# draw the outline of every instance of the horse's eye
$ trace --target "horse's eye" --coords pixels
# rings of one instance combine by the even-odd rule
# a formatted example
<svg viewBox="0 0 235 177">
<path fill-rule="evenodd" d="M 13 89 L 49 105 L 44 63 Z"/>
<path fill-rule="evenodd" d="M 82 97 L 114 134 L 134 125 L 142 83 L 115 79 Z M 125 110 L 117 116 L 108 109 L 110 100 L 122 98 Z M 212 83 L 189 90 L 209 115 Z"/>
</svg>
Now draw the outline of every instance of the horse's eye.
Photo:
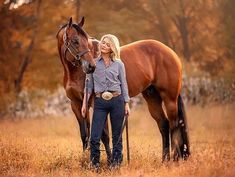
<svg viewBox="0 0 235 177">
<path fill-rule="evenodd" d="M 73 40 L 72 42 L 74 43 L 72 44 L 79 45 L 79 41 L 77 40 Z"/>
</svg>

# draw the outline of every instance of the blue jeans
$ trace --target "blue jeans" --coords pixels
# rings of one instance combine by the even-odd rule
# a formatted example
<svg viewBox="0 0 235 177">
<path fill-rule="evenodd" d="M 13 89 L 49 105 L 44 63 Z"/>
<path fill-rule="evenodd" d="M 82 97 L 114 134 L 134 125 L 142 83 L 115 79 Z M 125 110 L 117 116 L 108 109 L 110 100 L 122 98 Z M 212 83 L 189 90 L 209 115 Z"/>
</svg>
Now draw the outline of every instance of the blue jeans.
<svg viewBox="0 0 235 177">
<path fill-rule="evenodd" d="M 95 98 L 94 105 L 94 110 L 92 124 L 91 132 L 90 145 L 91 150 L 90 159 L 93 165 L 96 165 L 100 160 L 100 141 L 102 133 L 102 132 L 104 128 L 108 113 L 110 113 L 110 119 L 112 131 L 112 142 L 113 146 L 112 157 L 112 163 L 116 163 L 120 164 L 122 161 L 122 148 L 123 150 L 122 141 L 122 136 L 118 143 L 118 141 L 121 131 L 124 118 L 124 112 L 125 114 L 124 107 L 124 99 L 122 95 L 118 95 L 120 96 L 114 97 L 108 101 L 101 98 Z"/>
</svg>

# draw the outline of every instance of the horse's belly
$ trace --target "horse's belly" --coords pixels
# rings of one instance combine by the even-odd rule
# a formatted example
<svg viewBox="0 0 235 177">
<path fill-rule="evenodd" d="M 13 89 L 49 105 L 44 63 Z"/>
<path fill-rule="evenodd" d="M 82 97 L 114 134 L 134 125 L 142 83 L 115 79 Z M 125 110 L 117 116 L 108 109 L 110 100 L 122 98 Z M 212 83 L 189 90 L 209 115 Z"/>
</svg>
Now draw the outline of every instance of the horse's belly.
<svg viewBox="0 0 235 177">
<path fill-rule="evenodd" d="M 135 77 L 139 75 L 136 75 L 134 78 L 130 79 L 128 78 L 132 78 L 127 76 L 127 81 L 129 93 L 130 98 L 131 97 L 133 97 L 141 93 L 150 85 L 151 85 L 151 80 L 147 78 L 142 79 L 144 78 L 142 77 Z"/>
</svg>

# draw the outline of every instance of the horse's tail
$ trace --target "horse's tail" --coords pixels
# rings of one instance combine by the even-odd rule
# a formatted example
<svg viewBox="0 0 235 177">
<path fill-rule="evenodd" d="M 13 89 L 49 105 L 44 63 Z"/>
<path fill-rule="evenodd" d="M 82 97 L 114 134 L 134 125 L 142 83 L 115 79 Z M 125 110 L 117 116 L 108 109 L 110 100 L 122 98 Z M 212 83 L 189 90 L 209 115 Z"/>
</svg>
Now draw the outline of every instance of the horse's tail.
<svg viewBox="0 0 235 177">
<path fill-rule="evenodd" d="M 182 97 L 180 96 L 182 95 L 179 95 L 178 100 L 178 110 L 179 124 L 180 130 L 182 137 L 183 142 L 181 146 L 180 145 L 180 150 L 182 154 L 182 156 L 184 159 L 188 159 L 187 158 L 190 154 L 190 149 L 189 142 L 188 131 L 187 116 L 186 118 L 185 108 Z"/>
</svg>

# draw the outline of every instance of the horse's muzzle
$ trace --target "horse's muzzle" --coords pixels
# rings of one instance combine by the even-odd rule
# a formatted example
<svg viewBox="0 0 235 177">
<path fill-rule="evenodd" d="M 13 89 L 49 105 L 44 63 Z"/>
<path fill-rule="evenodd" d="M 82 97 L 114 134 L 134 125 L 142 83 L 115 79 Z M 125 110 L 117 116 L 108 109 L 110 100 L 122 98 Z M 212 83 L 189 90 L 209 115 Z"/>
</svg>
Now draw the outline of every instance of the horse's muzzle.
<svg viewBox="0 0 235 177">
<path fill-rule="evenodd" d="M 95 70 L 96 66 L 91 66 L 89 63 L 88 69 L 87 67 L 86 74 L 88 74 L 93 73 Z"/>
</svg>

